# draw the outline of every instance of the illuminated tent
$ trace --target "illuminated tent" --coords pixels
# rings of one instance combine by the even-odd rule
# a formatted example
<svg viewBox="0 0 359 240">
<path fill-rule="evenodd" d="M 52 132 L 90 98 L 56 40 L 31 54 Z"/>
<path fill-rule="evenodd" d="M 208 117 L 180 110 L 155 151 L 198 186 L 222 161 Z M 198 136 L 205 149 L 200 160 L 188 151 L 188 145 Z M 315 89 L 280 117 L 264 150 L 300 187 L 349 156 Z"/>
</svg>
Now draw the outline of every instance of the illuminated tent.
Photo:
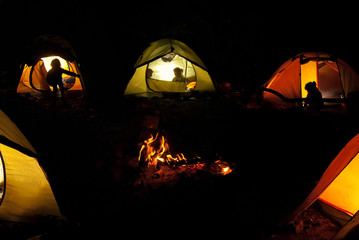
<svg viewBox="0 0 359 240">
<path fill-rule="evenodd" d="M 271 77 L 264 85 L 265 88 L 272 90 L 271 92 L 267 91 L 263 91 L 263 100 L 271 103 L 275 106 L 282 108 L 291 107 L 295 99 L 299 102 L 308 95 L 305 89 L 306 83 L 315 81 L 323 97 L 323 100 L 329 102 L 339 102 L 347 97 L 351 94 L 359 91 L 359 76 L 348 64 L 332 55 L 320 52 L 307 52 L 295 56 L 284 63 Z"/>
<path fill-rule="evenodd" d="M 128 84 L 124 94 L 127 95 L 150 96 L 159 93 L 181 93 L 190 92 L 193 90 L 200 92 L 214 92 L 215 89 L 206 67 L 202 61 L 193 50 L 183 43 L 177 40 L 171 39 L 162 39 L 151 43 L 149 47 L 145 50 L 138 60 L 135 65 L 136 70 Z M 182 78 L 176 79 L 174 70 L 179 68 L 182 74 Z"/>
<path fill-rule="evenodd" d="M 316 186 L 301 205 L 297 209 L 292 216 L 297 216 L 316 201 L 319 200 L 325 211 L 343 225 L 343 227 L 336 235 L 334 239 L 342 239 L 350 230 L 359 225 L 359 156 L 359 133 L 352 140 L 348 142 L 331 163 L 322 176 Z"/>
<path fill-rule="evenodd" d="M 45 92 L 51 90 L 47 83 L 46 78 L 47 73 L 51 68 L 51 61 L 55 58 L 59 58 L 62 68 L 80 75 L 80 78 L 69 76 L 63 73 L 63 87 L 69 91 L 81 91 L 85 92 L 85 87 L 78 63 L 76 60 L 76 56 L 71 46 L 67 41 L 60 37 L 56 36 L 44 35 L 34 40 L 34 41 L 29 47 L 22 65 L 21 66 L 21 77 L 17 89 L 17 93 Z"/>
<path fill-rule="evenodd" d="M 61 214 L 46 175 L 36 159 L 36 152 L 32 146 L 13 122 L 0 110 L 0 221 L 23 222 L 31 222 L 42 216 L 61 216 Z"/>
</svg>

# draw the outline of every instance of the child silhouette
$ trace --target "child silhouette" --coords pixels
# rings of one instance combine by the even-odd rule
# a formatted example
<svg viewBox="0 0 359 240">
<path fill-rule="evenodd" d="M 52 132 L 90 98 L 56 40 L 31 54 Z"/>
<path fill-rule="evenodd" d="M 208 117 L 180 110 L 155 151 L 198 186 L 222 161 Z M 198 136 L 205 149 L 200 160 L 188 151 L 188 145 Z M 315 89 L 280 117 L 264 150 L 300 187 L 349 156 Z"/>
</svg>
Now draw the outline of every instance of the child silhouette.
<svg viewBox="0 0 359 240">
<path fill-rule="evenodd" d="M 53 96 L 53 100 L 52 105 L 56 106 L 56 97 L 58 89 L 58 85 L 59 86 L 63 105 L 67 105 L 65 98 L 64 89 L 62 81 L 62 74 L 66 74 L 72 76 L 79 77 L 79 75 L 73 72 L 71 72 L 61 68 L 61 64 L 59 60 L 59 59 L 56 58 L 52 60 L 51 65 L 52 68 L 48 71 L 46 78 L 49 85 L 53 87 L 52 96 Z"/>
</svg>

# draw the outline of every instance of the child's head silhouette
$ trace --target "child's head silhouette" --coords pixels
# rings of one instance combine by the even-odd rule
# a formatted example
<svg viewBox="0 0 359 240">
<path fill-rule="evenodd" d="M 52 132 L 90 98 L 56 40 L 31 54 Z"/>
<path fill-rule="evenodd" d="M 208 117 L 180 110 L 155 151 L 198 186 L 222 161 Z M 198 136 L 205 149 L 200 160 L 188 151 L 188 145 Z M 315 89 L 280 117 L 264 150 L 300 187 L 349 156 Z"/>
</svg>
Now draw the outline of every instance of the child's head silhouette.
<svg viewBox="0 0 359 240">
<path fill-rule="evenodd" d="M 305 90 L 310 91 L 312 91 L 316 89 L 316 82 L 314 81 L 312 82 L 308 82 L 305 86 Z"/>
<path fill-rule="evenodd" d="M 61 67 L 61 64 L 59 59 L 56 58 L 52 60 L 51 63 L 51 67 L 53 68 L 57 68 Z"/>
</svg>

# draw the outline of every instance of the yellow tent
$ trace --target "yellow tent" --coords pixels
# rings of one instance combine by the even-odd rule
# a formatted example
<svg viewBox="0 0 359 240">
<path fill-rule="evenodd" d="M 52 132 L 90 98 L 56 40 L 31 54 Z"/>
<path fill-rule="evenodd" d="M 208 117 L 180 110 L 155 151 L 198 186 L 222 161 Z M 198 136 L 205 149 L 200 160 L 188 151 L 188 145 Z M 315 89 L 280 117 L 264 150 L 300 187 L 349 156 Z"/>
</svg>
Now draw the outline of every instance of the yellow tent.
<svg viewBox="0 0 359 240">
<path fill-rule="evenodd" d="M 275 106 L 281 108 L 291 107 L 293 100 L 297 99 L 300 103 L 302 98 L 306 98 L 307 94 L 305 87 L 306 83 L 314 81 L 316 82 L 318 88 L 322 94 L 324 101 L 340 102 L 351 94 L 359 91 L 359 76 L 348 64 L 332 55 L 321 52 L 308 52 L 299 54 L 285 62 L 271 77 L 264 85 L 264 88 L 272 90 L 270 92 L 266 90 L 263 94 L 264 101 L 272 103 Z M 284 98 L 279 97 L 281 94 Z M 288 101 L 282 100 L 286 98 Z"/>
<path fill-rule="evenodd" d="M 77 63 L 75 54 L 69 43 L 61 37 L 48 35 L 44 35 L 34 40 L 34 42 L 29 46 L 27 54 L 21 67 L 21 77 L 17 89 L 17 93 L 45 92 L 50 91 L 50 87 L 47 83 L 46 78 L 47 73 L 51 68 L 51 61 L 56 58 L 60 60 L 61 66 L 64 69 L 80 75 L 80 78 L 69 76 L 63 73 L 62 79 L 64 88 L 70 91 L 81 91 L 85 92 L 84 82 L 79 68 L 79 64 Z"/>
<path fill-rule="evenodd" d="M 349 141 L 330 164 L 320 179 L 316 186 L 301 205 L 297 209 L 294 213 L 293 217 L 297 216 L 317 200 L 319 200 L 325 211 L 343 225 L 343 227 L 336 235 L 333 239 L 343 239 L 350 230 L 359 225 L 359 156 L 359 134 Z"/>
<path fill-rule="evenodd" d="M 13 122 L 0 110 L 0 220 L 4 221 L 19 222 L 31 222 L 42 216 L 52 215 L 53 216 L 61 216 L 61 214 L 46 175 L 36 159 L 36 152 L 32 146 Z"/>
<path fill-rule="evenodd" d="M 199 92 L 215 92 L 215 88 L 209 75 L 206 67 L 196 53 L 186 45 L 178 40 L 170 39 L 162 39 L 151 43 L 149 47 L 145 50 L 138 60 L 135 65 L 136 70 L 128 84 L 124 94 L 125 95 L 150 96 L 163 93 L 185 93 L 195 90 Z"/>
</svg>

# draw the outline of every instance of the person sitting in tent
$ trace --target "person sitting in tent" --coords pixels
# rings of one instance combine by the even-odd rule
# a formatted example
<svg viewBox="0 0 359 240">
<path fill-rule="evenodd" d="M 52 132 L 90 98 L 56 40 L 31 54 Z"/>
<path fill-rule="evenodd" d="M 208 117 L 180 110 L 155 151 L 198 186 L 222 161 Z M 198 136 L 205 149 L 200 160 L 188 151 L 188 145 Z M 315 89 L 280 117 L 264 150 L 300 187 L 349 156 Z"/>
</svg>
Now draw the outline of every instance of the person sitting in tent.
<svg viewBox="0 0 359 240">
<path fill-rule="evenodd" d="M 56 58 L 52 60 L 51 65 L 52 68 L 48 71 L 46 78 L 49 85 L 53 87 L 53 101 L 52 105 L 56 106 L 56 99 L 58 88 L 59 85 L 62 101 L 65 106 L 67 104 L 66 103 L 64 91 L 64 87 L 62 81 L 62 74 L 65 74 L 76 77 L 80 77 L 79 75 L 73 72 L 71 72 L 61 68 L 61 64 L 59 59 Z"/>
<path fill-rule="evenodd" d="M 305 91 L 306 89 L 308 93 L 305 102 L 305 107 L 307 104 L 309 105 L 308 110 L 318 111 L 322 108 L 323 104 L 323 100 L 322 95 L 318 88 L 316 86 L 316 82 L 314 81 L 312 82 L 310 82 L 305 85 Z"/>
<path fill-rule="evenodd" d="M 153 74 L 153 70 L 149 68 L 148 68 L 146 72 L 146 77 L 148 78 L 152 78 Z"/>
<path fill-rule="evenodd" d="M 183 69 L 182 69 L 178 67 L 174 68 L 173 70 L 175 77 L 171 80 L 174 82 L 183 82 L 187 83 L 188 81 L 188 79 L 183 76 Z"/>
</svg>

